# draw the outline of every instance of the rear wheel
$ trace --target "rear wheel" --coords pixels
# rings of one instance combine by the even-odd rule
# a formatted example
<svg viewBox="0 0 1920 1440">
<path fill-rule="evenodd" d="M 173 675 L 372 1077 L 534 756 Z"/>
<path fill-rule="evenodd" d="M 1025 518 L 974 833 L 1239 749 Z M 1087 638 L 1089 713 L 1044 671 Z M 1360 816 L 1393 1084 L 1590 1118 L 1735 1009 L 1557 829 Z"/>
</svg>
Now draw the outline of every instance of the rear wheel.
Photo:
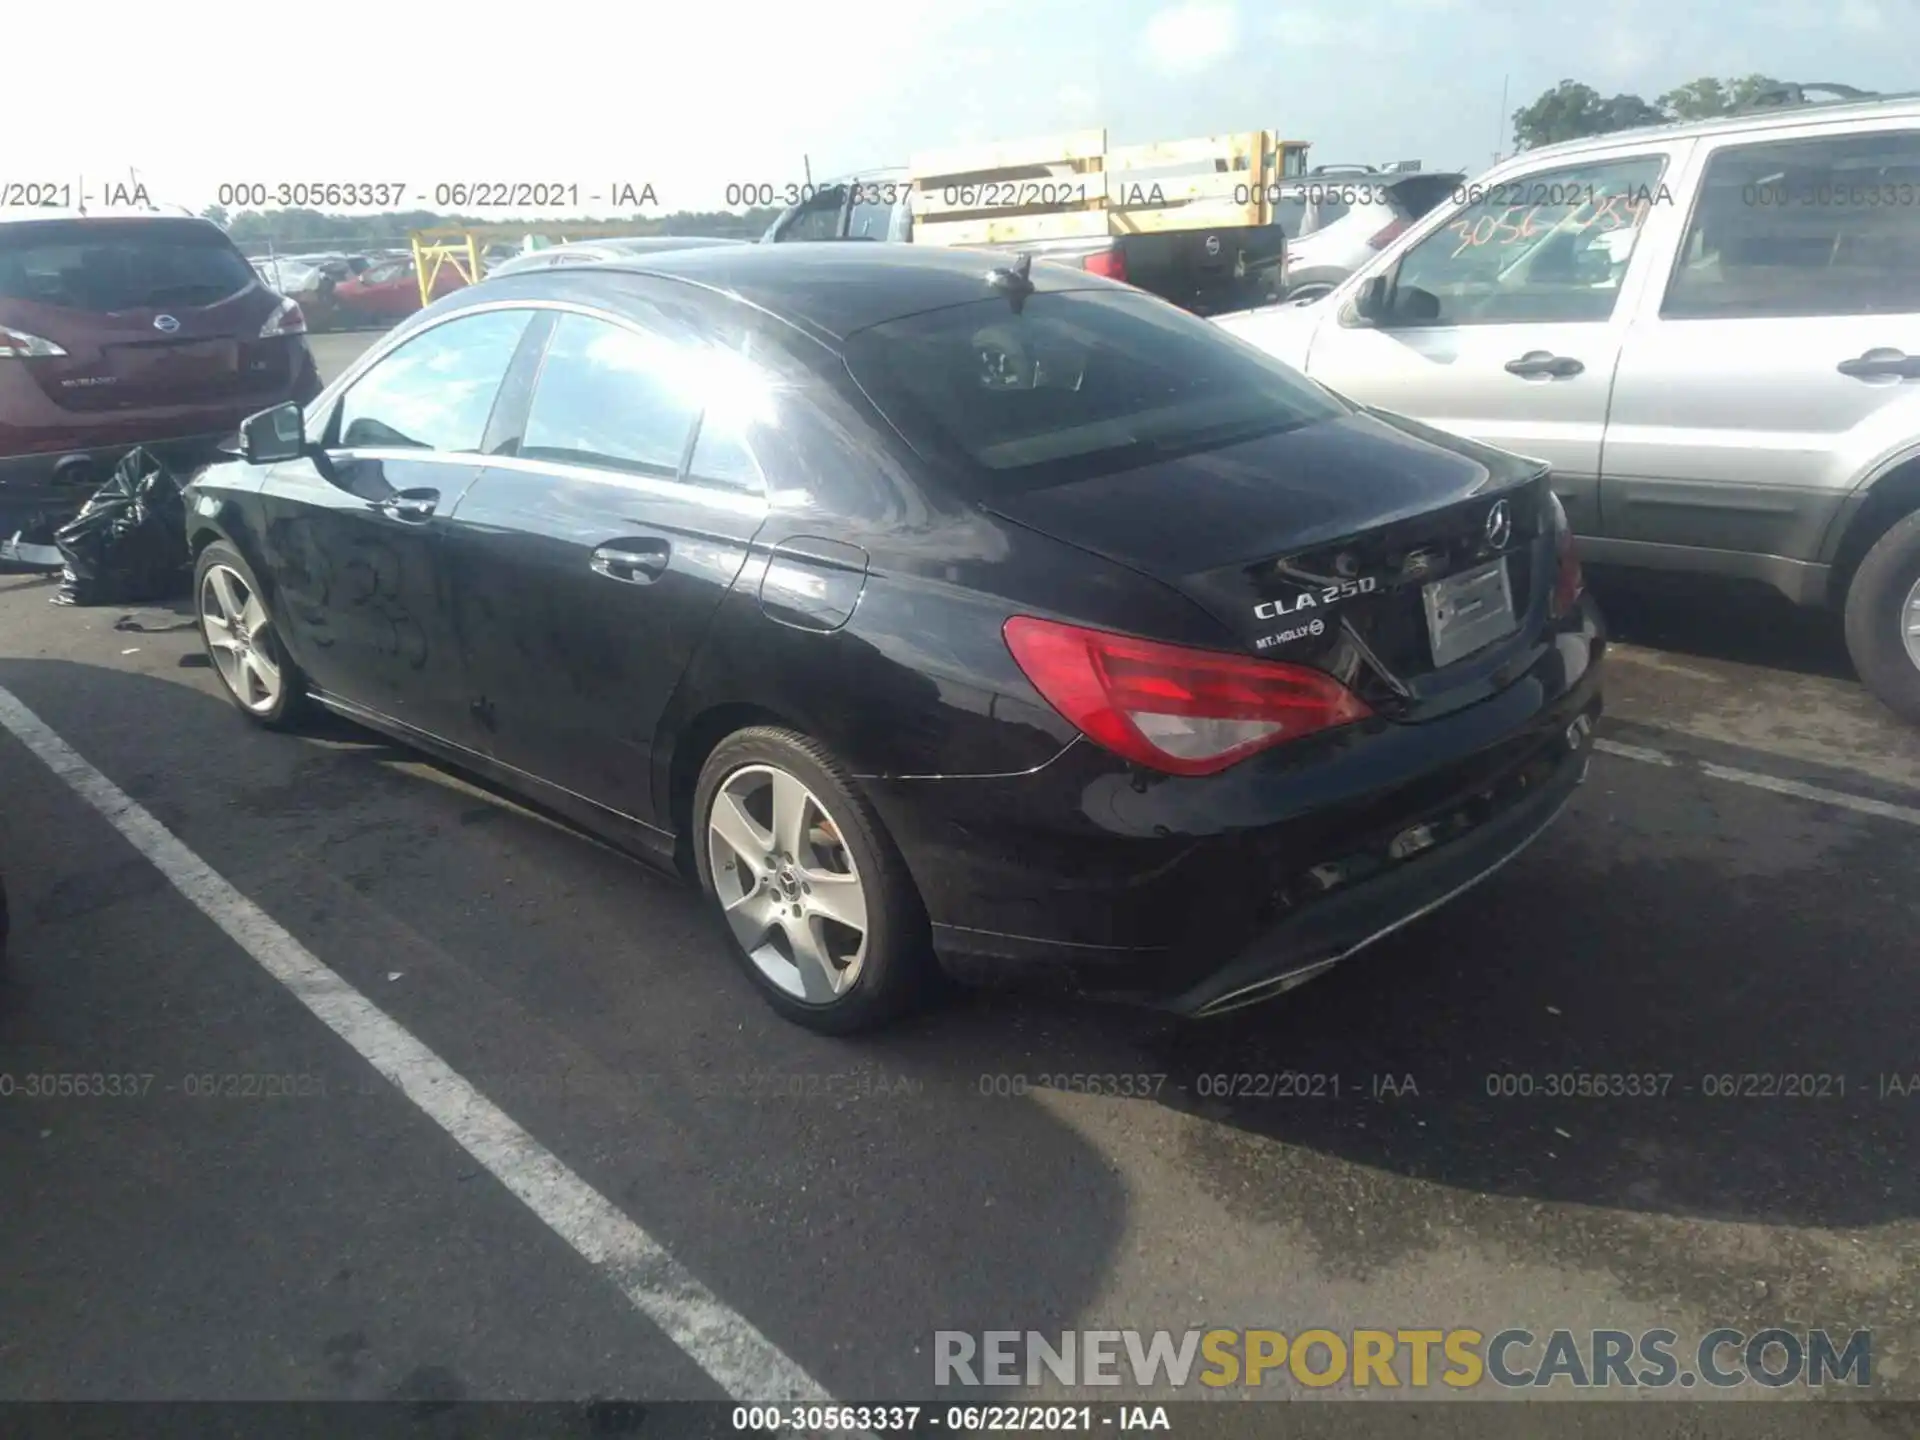
<svg viewBox="0 0 1920 1440">
<path fill-rule="evenodd" d="M 1911 722 L 1920 723 L 1920 511 L 1892 526 L 1870 549 L 1850 582 L 1845 603 L 1845 631 L 1849 652 L 1864 683 L 1888 707 Z"/>
<path fill-rule="evenodd" d="M 695 852 L 701 885 L 725 925 L 726 941 L 762 994 L 783 1016 L 818 1032 L 847 1035 L 894 1019 L 920 997 L 931 972 L 928 927 L 917 889 L 878 817 L 831 755 L 807 736 L 777 727 L 754 727 L 731 735 L 714 750 L 702 770 L 694 798 Z"/>
<path fill-rule="evenodd" d="M 195 573 L 196 614 L 207 655 L 233 703 L 254 722 L 268 728 L 281 728 L 297 721 L 308 706 L 305 678 L 284 651 L 257 583 L 244 558 L 227 541 L 215 541 L 200 552 Z"/>
</svg>

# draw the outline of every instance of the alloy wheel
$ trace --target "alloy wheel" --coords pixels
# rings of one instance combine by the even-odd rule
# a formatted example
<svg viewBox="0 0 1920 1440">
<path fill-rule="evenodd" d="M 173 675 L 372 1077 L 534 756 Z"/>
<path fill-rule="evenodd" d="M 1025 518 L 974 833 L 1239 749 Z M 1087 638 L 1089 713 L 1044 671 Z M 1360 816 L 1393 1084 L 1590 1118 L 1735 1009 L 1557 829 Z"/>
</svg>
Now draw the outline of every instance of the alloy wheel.
<svg viewBox="0 0 1920 1440">
<path fill-rule="evenodd" d="M 1920 669 L 1920 580 L 1916 580 L 1902 605 L 1900 621 L 1904 646 L 1908 657 L 1916 667 Z"/>
<path fill-rule="evenodd" d="M 265 715 L 273 711 L 285 687 L 284 675 L 271 646 L 269 616 L 245 578 L 227 565 L 210 566 L 202 580 L 199 609 L 203 633 L 224 683 L 249 712 Z"/>
<path fill-rule="evenodd" d="M 815 794 L 795 776 L 775 766 L 756 763 L 733 772 L 714 794 L 708 817 L 708 856 L 715 891 L 734 937 L 762 975 L 783 992 L 810 1004 L 829 1005 L 848 991 L 859 978 L 868 940 L 868 908 L 862 877 L 836 821 Z"/>
</svg>

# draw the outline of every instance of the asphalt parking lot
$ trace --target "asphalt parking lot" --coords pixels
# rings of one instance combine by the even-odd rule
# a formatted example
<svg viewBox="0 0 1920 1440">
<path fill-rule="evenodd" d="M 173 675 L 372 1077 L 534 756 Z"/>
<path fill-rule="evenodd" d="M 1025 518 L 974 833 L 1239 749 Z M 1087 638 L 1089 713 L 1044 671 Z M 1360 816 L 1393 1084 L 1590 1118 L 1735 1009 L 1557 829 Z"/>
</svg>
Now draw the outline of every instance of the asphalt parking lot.
<svg viewBox="0 0 1920 1440">
<path fill-rule="evenodd" d="M 877 1039 L 830 1041 L 782 1024 L 732 968 L 691 893 L 451 772 L 339 722 L 292 737 L 254 732 L 227 706 L 180 606 L 60 609 L 46 579 L 0 576 L 0 860 L 14 904 L 14 954 L 0 985 L 0 1073 L 151 1077 L 122 1095 L 0 1097 L 0 1398 L 711 1398 L 801 1380 L 849 1401 L 929 1395 L 935 1330 L 1355 1326 L 1872 1330 L 1875 1393 L 1920 1398 L 1920 735 L 1893 722 L 1850 679 L 1835 625 L 1759 597 L 1597 577 L 1616 632 L 1602 754 L 1568 814 L 1541 842 L 1469 896 L 1279 1002 L 1199 1027 L 1035 996 L 965 994 Z M 1665 1074 L 1649 1098 L 1502 1096 L 1500 1076 Z M 1331 1076 L 1338 1094 L 1218 1096 L 1216 1076 Z M 1740 1074 L 1826 1076 L 1812 1099 L 1716 1094 Z M 1156 1076 L 1144 1095 L 1082 1094 L 1042 1077 Z M 316 337 L 329 373 L 372 337 Z"/>
</svg>

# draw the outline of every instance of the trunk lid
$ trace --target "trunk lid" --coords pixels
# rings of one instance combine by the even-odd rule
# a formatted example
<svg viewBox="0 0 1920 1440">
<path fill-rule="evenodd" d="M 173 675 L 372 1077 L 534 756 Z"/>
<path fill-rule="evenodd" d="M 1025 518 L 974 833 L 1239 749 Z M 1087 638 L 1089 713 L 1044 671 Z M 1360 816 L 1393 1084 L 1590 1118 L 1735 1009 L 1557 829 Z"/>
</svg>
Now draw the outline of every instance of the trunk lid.
<svg viewBox="0 0 1920 1440">
<path fill-rule="evenodd" d="M 1356 689 L 1377 710 L 1394 718 L 1425 719 L 1487 692 L 1537 627 L 1553 577 L 1553 546 L 1545 466 L 1381 412 L 1363 412 L 1230 446 L 986 501 L 994 513 L 1143 572 L 1187 595 L 1221 622 L 1250 654 L 1323 669 Z M 1435 656 L 1434 604 L 1468 606 L 1473 614 L 1440 616 L 1444 636 L 1472 638 L 1476 614 L 1491 622 L 1502 583 L 1493 567 L 1502 567 L 1513 622 L 1462 654 Z"/>
</svg>

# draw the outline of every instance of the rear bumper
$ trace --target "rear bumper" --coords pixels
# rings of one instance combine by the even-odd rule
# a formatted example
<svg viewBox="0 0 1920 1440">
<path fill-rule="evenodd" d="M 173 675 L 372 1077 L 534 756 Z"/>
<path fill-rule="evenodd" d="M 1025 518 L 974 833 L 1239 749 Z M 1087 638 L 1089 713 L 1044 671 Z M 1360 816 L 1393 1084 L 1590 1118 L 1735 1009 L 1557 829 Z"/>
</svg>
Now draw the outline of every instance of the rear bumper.
<svg viewBox="0 0 1920 1440">
<path fill-rule="evenodd" d="M 865 783 L 921 887 L 941 964 L 959 978 L 981 981 L 1037 979 L 1186 1014 L 1211 1014 L 1281 991 L 1449 900 L 1506 863 L 1552 822 L 1584 775 L 1599 700 L 1603 641 L 1597 612 L 1585 601 L 1519 676 L 1491 698 L 1422 725 L 1366 725 L 1260 755 L 1218 776 L 1195 779 L 1146 775 L 1083 740 L 1030 776 Z"/>
</svg>

